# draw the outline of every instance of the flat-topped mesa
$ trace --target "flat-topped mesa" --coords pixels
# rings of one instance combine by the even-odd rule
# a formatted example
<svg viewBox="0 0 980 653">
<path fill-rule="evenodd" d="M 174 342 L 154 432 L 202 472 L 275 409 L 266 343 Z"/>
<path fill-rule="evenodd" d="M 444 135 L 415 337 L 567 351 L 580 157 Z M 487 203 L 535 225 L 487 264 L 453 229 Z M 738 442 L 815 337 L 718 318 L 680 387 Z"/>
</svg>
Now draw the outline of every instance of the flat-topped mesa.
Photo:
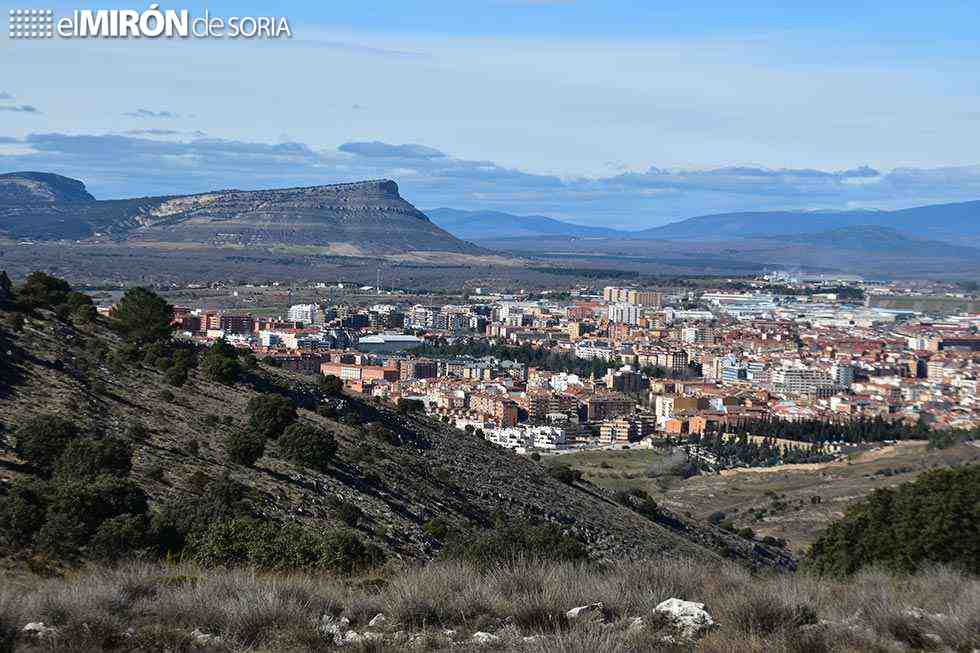
<svg viewBox="0 0 980 653">
<path fill-rule="evenodd" d="M 353 255 L 372 255 L 423 251 L 482 254 L 485 250 L 460 240 L 432 223 L 421 211 L 400 196 L 397 184 L 388 178 L 348 183 L 258 190 L 227 189 L 195 194 L 82 203 L 52 202 L 45 204 L 29 201 L 0 205 L 0 235 L 19 238 L 80 240 L 95 237 L 151 243 L 178 243 L 183 245 L 251 247 L 297 246 Z"/>
<path fill-rule="evenodd" d="M 300 227 L 308 229 L 322 226 L 367 228 L 373 224 L 385 223 L 387 228 L 398 229 L 398 220 L 407 219 L 430 224 L 427 217 L 399 195 L 397 184 L 389 179 L 343 184 L 256 190 L 229 190 L 161 199 L 156 206 L 138 211 L 136 218 L 139 228 L 165 227 L 178 224 L 185 229 L 191 225 L 221 223 L 223 233 L 229 233 L 227 228 L 232 225 L 288 226 L 295 231 Z"/>
<path fill-rule="evenodd" d="M 375 210 L 389 213 L 394 212 L 428 222 L 428 217 L 400 196 L 397 185 L 394 181 L 383 179 L 349 183 L 300 187 L 253 190 L 233 189 L 165 199 L 159 208 L 150 211 L 150 222 L 140 222 L 149 225 L 154 217 L 193 212 L 198 209 L 206 208 L 209 213 L 233 211 L 257 211 L 265 214 L 272 213 L 308 210 L 341 211 Z"/>
</svg>

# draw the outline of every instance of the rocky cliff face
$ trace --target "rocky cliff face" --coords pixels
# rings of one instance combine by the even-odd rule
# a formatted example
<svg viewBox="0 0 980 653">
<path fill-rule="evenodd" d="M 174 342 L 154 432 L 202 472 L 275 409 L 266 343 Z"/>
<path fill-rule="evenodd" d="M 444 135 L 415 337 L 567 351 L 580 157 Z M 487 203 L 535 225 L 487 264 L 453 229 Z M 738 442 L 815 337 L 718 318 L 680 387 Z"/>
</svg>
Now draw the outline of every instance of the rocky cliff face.
<svg viewBox="0 0 980 653">
<path fill-rule="evenodd" d="M 258 247 L 285 246 L 312 253 L 318 249 L 352 255 L 370 255 L 417 251 L 443 251 L 461 253 L 481 253 L 481 248 L 459 240 L 437 226 L 399 194 L 397 184 L 389 179 L 321 186 L 253 191 L 225 190 L 193 195 L 98 202 L 84 191 L 82 182 L 40 173 L 16 173 L 8 176 L 9 191 L 0 195 L 0 233 L 16 238 L 53 239 L 79 239 L 102 237 L 146 243 L 174 243 L 213 246 Z M 0 194 L 5 188 L 0 176 Z M 66 191 L 76 188 L 74 196 Z"/>
</svg>

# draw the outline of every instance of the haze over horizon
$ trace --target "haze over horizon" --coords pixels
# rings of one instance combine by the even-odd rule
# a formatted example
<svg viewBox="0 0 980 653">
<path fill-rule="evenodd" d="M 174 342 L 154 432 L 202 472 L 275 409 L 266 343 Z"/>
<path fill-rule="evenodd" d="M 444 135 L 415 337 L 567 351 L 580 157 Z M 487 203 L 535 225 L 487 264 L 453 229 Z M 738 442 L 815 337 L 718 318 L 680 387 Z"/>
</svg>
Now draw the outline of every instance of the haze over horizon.
<svg viewBox="0 0 980 653">
<path fill-rule="evenodd" d="M 213 15 L 286 15 L 294 38 L 280 41 L 151 42 L 146 40 L 18 41 L 0 35 L 0 56 L 7 62 L 0 77 L 0 171 L 43 170 L 81 179 L 99 199 L 198 192 L 220 188 L 250 189 L 319 184 L 383 177 L 397 180 L 404 196 L 418 206 L 539 214 L 588 225 L 639 229 L 699 215 L 744 210 L 894 208 L 980 199 L 980 94 L 974 81 L 979 55 L 969 3 L 950 1 L 923 8 L 914 3 L 824 4 L 819 12 L 782 12 L 774 2 L 755 0 L 737 8 L 711 1 L 694 8 L 635 7 L 627 3 L 511 1 L 469 3 L 421 2 L 407 16 L 403 6 L 388 2 L 325 8 L 305 3 L 274 10 L 257 3 L 208 3 Z M 0 3 L 2 14 L 23 4 Z M 113 73 L 124 59 L 127 75 Z"/>
</svg>

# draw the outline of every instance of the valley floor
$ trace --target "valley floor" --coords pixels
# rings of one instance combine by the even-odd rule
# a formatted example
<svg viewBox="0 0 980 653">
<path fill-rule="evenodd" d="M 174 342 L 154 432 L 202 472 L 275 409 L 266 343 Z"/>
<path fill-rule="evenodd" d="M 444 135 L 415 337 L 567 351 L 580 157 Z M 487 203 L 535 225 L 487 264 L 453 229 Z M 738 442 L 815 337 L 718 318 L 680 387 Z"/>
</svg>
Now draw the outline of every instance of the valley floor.
<svg viewBox="0 0 980 653">
<path fill-rule="evenodd" d="M 560 461 L 582 471 L 585 479 L 611 490 L 638 488 L 648 492 L 658 503 L 678 513 L 704 520 L 721 511 L 737 528 L 752 528 L 758 537 L 770 536 L 787 540 L 788 547 L 797 554 L 803 553 L 821 531 L 844 514 L 847 507 L 879 488 L 888 487 L 912 480 L 924 471 L 980 462 L 980 449 L 971 442 L 940 450 L 929 450 L 925 441 L 911 441 L 897 444 L 878 446 L 840 461 L 807 465 L 784 465 L 772 467 L 729 470 L 716 475 L 706 474 L 684 480 L 671 476 L 650 477 L 647 470 L 664 456 L 661 451 L 645 449 L 594 451 L 563 455 Z"/>
</svg>

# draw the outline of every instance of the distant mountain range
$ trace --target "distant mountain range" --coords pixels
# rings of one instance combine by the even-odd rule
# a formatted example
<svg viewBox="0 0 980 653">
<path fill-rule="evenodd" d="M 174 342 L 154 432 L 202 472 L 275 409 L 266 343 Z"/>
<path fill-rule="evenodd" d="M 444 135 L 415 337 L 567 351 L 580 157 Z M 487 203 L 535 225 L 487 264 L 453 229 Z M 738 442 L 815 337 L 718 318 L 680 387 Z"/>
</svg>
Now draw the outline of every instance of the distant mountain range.
<svg viewBox="0 0 980 653">
<path fill-rule="evenodd" d="M 874 226 L 892 229 L 909 237 L 956 241 L 963 237 L 980 238 L 980 200 L 963 203 L 932 205 L 893 211 L 859 210 L 849 211 L 786 211 L 730 213 L 701 216 L 632 233 L 633 238 L 720 240 L 761 237 L 794 236 L 836 230 Z"/>
<path fill-rule="evenodd" d="M 497 211 L 470 211 L 447 208 L 438 208 L 425 211 L 430 219 L 445 230 L 460 238 L 471 240 L 477 240 L 491 238 L 533 236 L 544 235 L 621 237 L 630 233 L 608 228 L 579 225 L 543 216 L 533 215 L 527 216 L 515 215 Z"/>
<path fill-rule="evenodd" d="M 308 251 L 357 256 L 412 252 L 416 251 L 479 254 L 485 250 L 460 240 L 431 222 L 424 214 L 400 196 L 395 181 L 377 180 L 333 185 L 253 191 L 218 190 L 201 194 L 98 201 L 89 194 L 81 181 L 47 173 L 25 172 L 0 175 L 0 236 L 24 240 L 78 240 L 107 239 L 144 245 L 285 248 L 298 252 Z"/>
<path fill-rule="evenodd" d="M 643 240 L 733 241 L 778 239 L 782 244 L 892 253 L 907 251 L 916 256 L 969 256 L 980 243 L 980 201 L 926 206 L 894 211 L 783 211 L 730 213 L 699 216 L 636 232 L 581 225 L 539 215 L 516 215 L 498 211 L 467 211 L 440 207 L 423 213 L 400 197 L 395 181 L 379 180 L 332 185 L 252 191 L 220 190 L 200 194 L 97 201 L 81 181 L 45 172 L 0 173 L 0 234 L 15 239 L 76 240 L 99 238 L 132 241 L 205 245 L 326 247 L 356 255 L 418 251 L 477 253 L 484 251 L 467 241 L 482 241 L 494 244 L 542 239 L 584 239 L 603 250 L 603 243 Z"/>
<path fill-rule="evenodd" d="M 926 206 L 894 211 L 782 211 L 729 213 L 701 216 L 639 231 L 580 225 L 540 215 L 521 216 L 497 211 L 466 211 L 440 207 L 423 213 L 401 197 L 395 181 L 377 180 L 331 185 L 251 191 L 219 190 L 198 194 L 99 201 L 86 191 L 83 182 L 43 171 L 0 174 L 0 238 L 23 241 L 77 241 L 84 246 L 102 244 L 167 252 L 247 250 L 300 260 L 311 255 L 371 258 L 387 256 L 425 258 L 491 254 L 490 250 L 536 256 L 632 258 L 658 265 L 681 256 L 684 270 L 722 266 L 806 266 L 839 270 L 861 270 L 875 274 L 980 274 L 980 201 Z"/>
<path fill-rule="evenodd" d="M 827 240 L 826 233 L 834 231 L 834 238 L 850 243 L 852 239 L 886 235 L 884 231 L 876 231 L 872 228 L 890 230 L 887 240 L 895 243 L 897 237 L 943 240 L 960 243 L 960 239 L 980 240 L 980 201 L 951 204 L 933 205 L 894 211 L 861 210 L 847 211 L 783 211 L 726 213 L 695 217 L 648 229 L 633 231 L 578 225 L 539 215 L 524 216 L 495 211 L 467 211 L 443 208 L 426 211 L 433 222 L 460 238 L 476 240 L 492 240 L 539 236 L 586 237 L 603 237 L 623 239 L 692 240 L 725 240 L 751 238 L 796 237 L 800 243 L 815 234 L 825 234 L 819 240 Z"/>
</svg>

